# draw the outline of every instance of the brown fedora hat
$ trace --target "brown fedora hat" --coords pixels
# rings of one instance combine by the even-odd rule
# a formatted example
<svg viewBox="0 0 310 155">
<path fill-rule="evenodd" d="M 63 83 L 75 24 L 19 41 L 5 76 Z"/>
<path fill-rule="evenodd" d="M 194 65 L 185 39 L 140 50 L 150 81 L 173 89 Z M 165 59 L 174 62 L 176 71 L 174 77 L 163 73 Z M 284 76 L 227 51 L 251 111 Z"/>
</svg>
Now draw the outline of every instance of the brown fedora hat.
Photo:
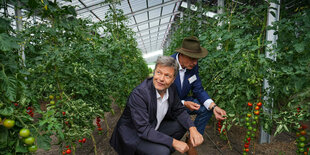
<svg viewBox="0 0 310 155">
<path fill-rule="evenodd" d="M 189 37 L 187 37 L 183 39 L 182 43 L 182 47 L 177 49 L 176 50 L 176 51 L 192 58 L 202 58 L 206 56 L 207 56 L 208 52 L 206 49 L 200 46 L 200 42 L 197 37 L 193 36 Z"/>
</svg>

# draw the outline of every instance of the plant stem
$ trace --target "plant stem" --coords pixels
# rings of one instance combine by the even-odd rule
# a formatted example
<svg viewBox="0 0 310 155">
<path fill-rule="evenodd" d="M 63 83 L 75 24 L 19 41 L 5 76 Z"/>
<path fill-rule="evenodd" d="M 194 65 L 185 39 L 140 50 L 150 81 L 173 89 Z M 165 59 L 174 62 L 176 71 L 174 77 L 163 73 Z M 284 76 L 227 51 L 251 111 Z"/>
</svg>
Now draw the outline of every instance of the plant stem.
<svg viewBox="0 0 310 155">
<path fill-rule="evenodd" d="M 106 125 L 107 129 L 107 135 L 109 138 L 109 133 L 110 129 L 106 119 L 104 116 L 104 121 Z"/>
<path fill-rule="evenodd" d="M 23 125 L 23 126 L 27 128 L 29 126 L 27 125 L 23 122 L 19 116 L 15 116 Z"/>
<path fill-rule="evenodd" d="M 91 134 L 92 142 L 93 140 L 94 151 L 95 155 L 97 155 L 97 151 L 95 138 L 94 138 L 93 134 Z"/>
</svg>

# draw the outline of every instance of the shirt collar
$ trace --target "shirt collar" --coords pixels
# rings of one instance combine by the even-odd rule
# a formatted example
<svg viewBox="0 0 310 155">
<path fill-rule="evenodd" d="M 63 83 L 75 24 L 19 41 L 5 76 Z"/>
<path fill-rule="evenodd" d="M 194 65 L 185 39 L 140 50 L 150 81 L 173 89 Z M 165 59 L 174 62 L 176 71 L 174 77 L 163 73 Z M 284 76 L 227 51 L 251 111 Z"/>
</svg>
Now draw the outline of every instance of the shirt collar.
<svg viewBox="0 0 310 155">
<path fill-rule="evenodd" d="M 179 60 L 178 59 L 179 53 L 177 53 L 176 58 L 177 62 L 179 65 L 179 71 L 186 71 L 186 67 L 184 70 L 180 64 Z"/>
<path fill-rule="evenodd" d="M 167 90 L 166 91 L 163 97 L 162 101 L 164 101 L 168 99 L 169 98 L 169 94 Z M 156 91 L 156 97 L 157 99 L 161 98 L 161 97 L 157 90 Z"/>
</svg>

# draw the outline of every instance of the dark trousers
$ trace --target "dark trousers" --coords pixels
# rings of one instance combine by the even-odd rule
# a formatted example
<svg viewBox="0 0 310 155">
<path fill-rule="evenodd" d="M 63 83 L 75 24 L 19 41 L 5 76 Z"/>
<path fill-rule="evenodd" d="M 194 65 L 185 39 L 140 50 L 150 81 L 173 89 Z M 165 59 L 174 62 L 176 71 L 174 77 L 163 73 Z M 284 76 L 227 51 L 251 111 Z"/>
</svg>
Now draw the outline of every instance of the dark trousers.
<svg viewBox="0 0 310 155">
<path fill-rule="evenodd" d="M 155 143 L 145 140 L 142 139 L 140 143 L 137 145 L 137 149 L 135 153 L 137 155 L 168 155 L 176 150 L 173 149 L 172 151 L 168 146 L 161 144 Z M 178 121 L 174 120 L 163 120 L 160 125 L 158 131 L 170 136 L 176 139 L 180 140 L 186 132 L 187 130 L 183 127 L 181 125 Z"/>
<path fill-rule="evenodd" d="M 199 104 L 200 104 L 200 109 L 192 111 L 191 112 L 188 108 L 187 111 L 190 115 L 195 115 L 193 114 L 197 115 L 195 120 L 194 123 L 197 129 L 200 133 L 200 134 L 204 135 L 204 133 L 206 126 L 211 118 L 213 114 L 213 111 L 210 110 L 210 111 L 206 109 L 206 108 L 202 103 L 201 105 L 197 99 L 192 99 L 194 100 L 188 100 L 186 101 L 191 101 L 196 103 Z"/>
</svg>

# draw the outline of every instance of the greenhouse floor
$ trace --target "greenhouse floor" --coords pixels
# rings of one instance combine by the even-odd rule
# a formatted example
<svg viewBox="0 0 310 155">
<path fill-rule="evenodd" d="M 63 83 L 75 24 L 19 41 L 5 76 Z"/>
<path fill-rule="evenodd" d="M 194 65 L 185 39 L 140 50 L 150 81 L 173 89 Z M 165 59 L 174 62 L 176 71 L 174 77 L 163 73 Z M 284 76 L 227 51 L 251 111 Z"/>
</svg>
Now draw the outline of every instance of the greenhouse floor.
<svg viewBox="0 0 310 155">
<path fill-rule="evenodd" d="M 218 135 L 215 128 L 216 123 L 212 123 L 211 125 L 207 126 L 206 131 L 204 137 L 204 143 L 197 148 L 198 154 L 203 155 L 207 154 L 218 155 L 222 154 L 227 155 L 238 155 L 243 153 L 244 144 L 243 139 L 245 138 L 246 130 L 242 127 L 234 126 L 227 132 L 227 136 L 229 141 L 225 140 Z M 271 144 L 259 144 L 257 139 L 253 140 L 250 145 L 248 154 L 267 155 L 281 154 L 290 155 L 296 154 L 296 138 L 295 134 L 289 133 L 282 133 L 278 135 L 271 137 Z M 108 130 L 105 122 L 102 122 L 102 126 L 104 126 L 104 132 L 102 134 L 98 134 L 98 130 L 94 132 L 94 136 L 96 140 L 96 150 L 98 155 L 117 155 L 117 153 L 110 147 L 109 142 L 110 136 L 115 125 L 122 111 L 114 104 L 115 116 L 110 113 L 106 113 L 106 118 L 108 126 Z M 94 148 L 92 140 L 89 138 L 86 143 L 81 146 L 77 145 L 76 155 L 94 155 Z M 51 150 L 47 151 L 39 149 L 36 154 L 41 155 L 59 155 L 63 151 L 59 149 L 57 145 L 53 145 Z M 179 155 L 182 153 L 176 152 L 171 155 Z M 52 137 L 55 143 L 58 141 Z M 259 133 L 255 136 L 258 137 Z M 94 124 L 95 126 L 95 119 Z"/>
</svg>

